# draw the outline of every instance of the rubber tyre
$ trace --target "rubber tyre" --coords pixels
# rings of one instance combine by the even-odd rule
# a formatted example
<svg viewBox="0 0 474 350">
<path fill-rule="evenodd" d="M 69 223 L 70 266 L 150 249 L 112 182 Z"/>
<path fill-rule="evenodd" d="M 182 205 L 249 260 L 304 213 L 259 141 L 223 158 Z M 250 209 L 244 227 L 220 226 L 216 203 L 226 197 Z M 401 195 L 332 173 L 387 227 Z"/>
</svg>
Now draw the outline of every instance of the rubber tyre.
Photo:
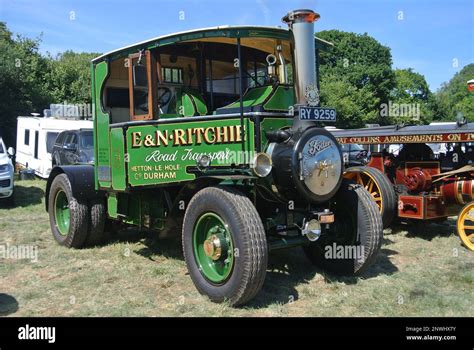
<svg viewBox="0 0 474 350">
<path fill-rule="evenodd" d="M 54 177 L 49 194 L 48 212 L 49 214 L 51 230 L 56 241 L 61 245 L 71 248 L 82 248 L 84 245 L 88 235 L 89 225 L 89 209 L 87 204 L 80 201 L 74 197 L 68 177 L 64 173 Z M 70 215 L 68 235 L 61 235 L 58 229 L 55 216 L 55 202 L 56 196 L 59 191 L 63 191 L 66 195 L 69 205 Z"/>
<path fill-rule="evenodd" d="M 303 248 L 306 255 L 312 263 L 328 271 L 336 274 L 351 275 L 356 275 L 361 273 L 367 269 L 375 260 L 382 244 L 383 236 L 383 231 L 382 220 L 379 209 L 368 192 L 361 186 L 351 181 L 344 179 L 332 203 L 332 209 L 335 215 L 335 222 L 331 225 L 331 229 L 323 234 L 316 242 L 313 242 Z M 346 247 L 363 247 L 362 253 L 360 257 L 355 256 L 344 258 L 332 258 L 326 255 L 330 247 L 334 253 L 334 245 Z"/>
<path fill-rule="evenodd" d="M 378 169 L 366 166 L 361 166 L 357 167 L 352 167 L 345 170 L 344 176 L 349 173 L 364 173 L 370 176 L 376 183 L 380 190 L 383 205 L 381 211 L 383 226 L 384 228 L 388 228 L 392 223 L 397 213 L 397 204 L 398 202 L 396 193 L 394 189 L 393 185 L 385 174 Z"/>
<path fill-rule="evenodd" d="M 266 273 L 268 258 L 268 250 L 264 228 L 256 209 L 250 200 L 240 192 L 234 189 L 221 187 L 209 187 L 198 192 L 191 200 L 185 213 L 182 232 L 182 239 L 184 256 L 189 273 L 196 287 L 200 293 L 206 295 L 214 302 L 228 301 L 233 306 L 241 305 L 252 299 L 259 291 L 263 285 Z M 193 242 L 193 233 L 195 225 L 202 215 L 210 212 L 219 215 L 228 226 L 232 234 L 233 247 L 239 251 L 239 256 L 235 258 L 232 270 L 227 280 L 220 284 L 214 284 L 204 277 L 200 271 L 194 255 Z"/>
<path fill-rule="evenodd" d="M 90 219 L 89 232 L 85 244 L 88 246 L 94 246 L 103 243 L 106 239 L 105 229 L 106 217 L 106 209 L 105 202 L 104 198 L 94 198 L 89 202 L 90 210 Z"/>
</svg>

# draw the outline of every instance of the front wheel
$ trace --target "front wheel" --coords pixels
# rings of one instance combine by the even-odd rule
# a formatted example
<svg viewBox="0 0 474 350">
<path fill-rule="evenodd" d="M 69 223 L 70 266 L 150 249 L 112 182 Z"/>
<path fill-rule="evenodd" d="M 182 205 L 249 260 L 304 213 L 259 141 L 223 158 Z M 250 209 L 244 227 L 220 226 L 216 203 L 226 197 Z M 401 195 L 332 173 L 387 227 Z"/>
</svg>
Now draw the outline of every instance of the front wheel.
<svg viewBox="0 0 474 350">
<path fill-rule="evenodd" d="M 256 209 L 250 200 L 241 193 L 233 189 L 220 187 L 209 187 L 198 192 L 191 200 L 185 214 L 182 234 L 184 255 L 188 270 L 195 285 L 200 293 L 208 296 L 212 301 L 219 302 L 227 301 L 234 306 L 243 304 L 251 299 L 258 293 L 262 286 L 265 278 L 268 256 L 266 238 L 264 228 Z"/>
<path fill-rule="evenodd" d="M 344 178 L 340 188 L 336 195 L 332 204 L 332 209 L 335 215 L 335 221 L 325 233 L 316 241 L 303 248 L 307 256 L 312 263 L 334 273 L 349 275 L 360 274 L 374 262 L 381 247 L 383 236 L 383 228 L 381 215 L 379 209 L 368 192 L 362 186 Z"/>
</svg>

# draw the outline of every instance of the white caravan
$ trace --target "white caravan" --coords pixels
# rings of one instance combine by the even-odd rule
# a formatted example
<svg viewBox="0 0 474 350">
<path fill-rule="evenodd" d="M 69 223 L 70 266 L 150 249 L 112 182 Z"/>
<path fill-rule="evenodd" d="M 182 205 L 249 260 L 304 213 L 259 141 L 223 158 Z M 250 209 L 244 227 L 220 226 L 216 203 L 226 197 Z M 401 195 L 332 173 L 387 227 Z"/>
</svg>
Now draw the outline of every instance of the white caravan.
<svg viewBox="0 0 474 350">
<path fill-rule="evenodd" d="M 63 131 L 70 130 L 92 128 L 93 124 L 91 120 L 83 120 L 63 119 L 52 117 L 24 116 L 17 117 L 17 139 L 16 162 L 18 168 L 25 168 L 34 169 L 36 175 L 42 178 L 47 178 L 52 168 L 52 163 L 51 152 L 58 134 Z"/>
</svg>

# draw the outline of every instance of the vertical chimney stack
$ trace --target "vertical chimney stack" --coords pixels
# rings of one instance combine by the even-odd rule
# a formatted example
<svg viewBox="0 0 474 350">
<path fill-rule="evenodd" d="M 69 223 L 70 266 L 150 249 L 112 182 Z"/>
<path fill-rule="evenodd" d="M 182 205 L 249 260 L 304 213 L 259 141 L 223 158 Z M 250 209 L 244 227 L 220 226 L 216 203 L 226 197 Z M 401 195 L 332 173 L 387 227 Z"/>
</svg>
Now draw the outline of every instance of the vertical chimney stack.
<svg viewBox="0 0 474 350">
<path fill-rule="evenodd" d="M 303 9 L 290 12 L 281 20 L 288 25 L 293 34 L 294 40 L 294 46 L 295 72 L 294 72 L 296 99 L 297 104 L 306 105 L 306 101 L 305 94 L 306 90 L 309 86 L 313 87 L 317 86 L 316 67 L 315 40 L 314 31 L 314 22 L 320 18 L 319 14 L 307 9 Z"/>
</svg>

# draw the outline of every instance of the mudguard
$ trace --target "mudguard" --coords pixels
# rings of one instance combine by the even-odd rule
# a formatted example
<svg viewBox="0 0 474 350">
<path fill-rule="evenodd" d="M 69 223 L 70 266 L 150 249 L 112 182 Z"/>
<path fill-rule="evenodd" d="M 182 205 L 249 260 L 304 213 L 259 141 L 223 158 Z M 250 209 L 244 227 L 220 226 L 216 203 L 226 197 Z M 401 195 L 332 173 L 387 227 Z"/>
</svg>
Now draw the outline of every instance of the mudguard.
<svg viewBox="0 0 474 350">
<path fill-rule="evenodd" d="M 46 187 L 45 198 L 45 207 L 48 212 L 49 191 L 50 192 L 51 185 L 55 177 L 60 174 L 66 174 L 71 184 L 73 194 L 75 198 L 87 200 L 104 195 L 104 193 L 95 190 L 94 177 L 94 165 L 68 165 L 66 166 L 55 166 L 52 170 L 48 178 Z"/>
</svg>

